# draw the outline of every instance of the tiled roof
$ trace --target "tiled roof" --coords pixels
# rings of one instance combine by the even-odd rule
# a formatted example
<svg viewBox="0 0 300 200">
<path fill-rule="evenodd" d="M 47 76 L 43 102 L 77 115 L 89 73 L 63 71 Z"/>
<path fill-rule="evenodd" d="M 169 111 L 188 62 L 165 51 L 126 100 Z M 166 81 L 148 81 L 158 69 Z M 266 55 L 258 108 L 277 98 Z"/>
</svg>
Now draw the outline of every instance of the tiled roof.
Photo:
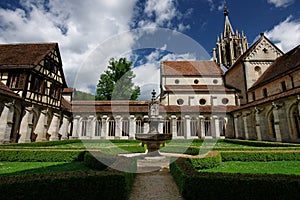
<svg viewBox="0 0 300 200">
<path fill-rule="evenodd" d="M 11 90 L 4 84 L 1 82 L 0 83 L 0 92 L 1 96 L 4 95 L 10 97 L 16 98 L 20 98 L 20 97 L 19 95 L 15 93 Z"/>
<path fill-rule="evenodd" d="M 194 92 L 200 91 L 217 92 L 232 92 L 236 91 L 233 89 L 229 89 L 225 87 L 222 85 L 168 85 L 166 86 L 165 87 L 166 91 L 196 91 Z"/>
<path fill-rule="evenodd" d="M 39 44 L 1 44 L 0 47 L 0 68 L 4 68 L 6 66 L 10 68 L 14 67 L 17 68 L 28 68 L 32 67 L 37 64 L 48 54 L 57 46 L 57 43 L 41 43 Z"/>
<path fill-rule="evenodd" d="M 162 75 L 166 75 L 193 76 L 217 76 L 223 75 L 223 72 L 219 66 L 213 61 L 163 61 L 162 64 Z"/>
<path fill-rule="evenodd" d="M 72 93 L 76 90 L 74 88 L 64 88 L 62 93 Z"/>
<path fill-rule="evenodd" d="M 164 111 L 168 113 L 181 113 L 185 114 L 194 113 L 200 113 L 198 114 L 205 113 L 228 113 L 235 109 L 237 107 L 235 106 L 163 106 Z"/>
<path fill-rule="evenodd" d="M 249 90 L 252 90 L 273 80 L 284 76 L 300 68 L 300 45 L 298 46 L 282 56 L 276 59 L 274 63 L 269 67 L 257 81 Z"/>
</svg>

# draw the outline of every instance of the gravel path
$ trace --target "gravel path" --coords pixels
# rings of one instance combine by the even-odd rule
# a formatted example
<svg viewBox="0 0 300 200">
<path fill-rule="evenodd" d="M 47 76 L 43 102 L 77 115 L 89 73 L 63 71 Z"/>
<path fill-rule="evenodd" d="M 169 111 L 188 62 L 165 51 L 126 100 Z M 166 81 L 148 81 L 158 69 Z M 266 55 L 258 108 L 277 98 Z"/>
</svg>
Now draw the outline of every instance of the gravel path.
<svg viewBox="0 0 300 200">
<path fill-rule="evenodd" d="M 138 174 L 135 180 L 130 196 L 129 200 L 183 200 L 180 195 L 177 186 L 168 170 L 169 169 L 164 169 L 161 171 L 155 172 L 151 172 L 140 174 Z"/>
</svg>

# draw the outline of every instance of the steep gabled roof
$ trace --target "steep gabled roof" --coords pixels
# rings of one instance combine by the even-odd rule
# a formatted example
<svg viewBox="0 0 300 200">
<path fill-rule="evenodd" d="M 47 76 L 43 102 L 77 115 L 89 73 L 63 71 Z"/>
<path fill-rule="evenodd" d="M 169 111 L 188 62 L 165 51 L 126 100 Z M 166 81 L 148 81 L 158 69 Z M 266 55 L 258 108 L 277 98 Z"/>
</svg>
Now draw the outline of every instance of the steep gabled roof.
<svg viewBox="0 0 300 200">
<path fill-rule="evenodd" d="M 263 74 L 249 90 L 252 90 L 273 80 L 284 76 L 296 70 L 300 70 L 300 45 L 298 46 L 282 56 L 276 59 L 275 61 Z"/>
<path fill-rule="evenodd" d="M 273 47 L 282 54 L 283 54 L 283 52 L 267 38 L 264 34 L 265 33 L 261 33 L 261 37 L 249 48 L 243 53 L 229 69 L 229 70 L 225 72 L 227 73 L 231 71 L 231 69 L 232 69 L 240 63 L 241 63 L 241 61 L 246 59 L 250 54 L 252 52 L 257 48 L 258 44 L 262 42 L 263 39 L 264 41 L 264 39 L 271 44 L 272 44 Z"/>
<path fill-rule="evenodd" d="M 4 66 L 14 66 L 18 68 L 24 68 L 22 67 L 28 68 L 32 67 L 37 64 L 59 44 L 56 43 L 36 43 L 32 44 L 1 44 L 0 47 L 0 69 Z"/>
<path fill-rule="evenodd" d="M 163 61 L 162 64 L 162 75 L 169 76 L 218 76 L 223 75 L 223 71 L 221 69 L 214 61 Z"/>
<path fill-rule="evenodd" d="M 19 99 L 20 97 L 19 95 L 15 93 L 11 90 L 4 84 L 1 82 L 0 83 L 0 93 L 2 97 L 2 95 L 15 98 Z"/>
</svg>

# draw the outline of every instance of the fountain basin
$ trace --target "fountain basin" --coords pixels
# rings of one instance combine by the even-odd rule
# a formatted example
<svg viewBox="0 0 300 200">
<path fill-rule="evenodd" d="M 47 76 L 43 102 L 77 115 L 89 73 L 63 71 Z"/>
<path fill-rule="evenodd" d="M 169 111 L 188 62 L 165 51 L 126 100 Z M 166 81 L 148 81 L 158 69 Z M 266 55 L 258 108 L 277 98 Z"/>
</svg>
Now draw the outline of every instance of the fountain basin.
<svg viewBox="0 0 300 200">
<path fill-rule="evenodd" d="M 142 146 L 144 146 L 146 144 L 148 152 L 148 154 L 159 154 L 159 150 L 161 145 L 165 146 L 165 142 L 172 139 L 172 134 L 165 134 L 153 133 L 150 133 L 146 134 L 136 134 L 135 138 L 142 141 Z"/>
</svg>

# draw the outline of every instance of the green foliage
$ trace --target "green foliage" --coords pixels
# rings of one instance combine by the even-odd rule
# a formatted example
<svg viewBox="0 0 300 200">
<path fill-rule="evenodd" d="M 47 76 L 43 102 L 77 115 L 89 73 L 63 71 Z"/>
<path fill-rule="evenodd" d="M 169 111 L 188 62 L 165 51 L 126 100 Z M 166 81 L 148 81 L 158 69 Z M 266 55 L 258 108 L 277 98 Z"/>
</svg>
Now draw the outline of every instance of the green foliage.
<svg viewBox="0 0 300 200">
<path fill-rule="evenodd" d="M 211 156 L 202 158 L 189 158 L 188 161 L 192 164 L 194 168 L 199 170 L 200 169 L 208 169 L 216 167 L 220 165 L 222 161 L 221 155 L 219 154 L 215 156 Z"/>
<path fill-rule="evenodd" d="M 300 147 L 300 144 L 285 143 L 275 142 L 257 141 L 246 140 L 230 139 L 225 139 L 224 142 L 227 143 L 242 145 L 244 145 L 256 147 Z"/>
<path fill-rule="evenodd" d="M 0 161 L 13 162 L 66 162 L 83 161 L 84 151 L 49 151 L 41 150 L 37 151 L 37 150 L 33 151 L 25 150 L 4 150 L 0 152 Z"/>
<path fill-rule="evenodd" d="M 73 100 L 93 100 L 91 101 L 95 100 L 95 96 L 92 94 L 76 90 L 75 89 L 74 94 Z"/>
<path fill-rule="evenodd" d="M 25 143 L 10 144 L 4 145 L 0 145 L 0 148 L 12 147 L 16 148 L 14 147 L 47 147 L 63 145 L 70 144 L 81 143 L 81 140 L 62 140 L 58 141 L 51 141 L 41 142 Z"/>
<path fill-rule="evenodd" d="M 138 86 L 134 86 L 132 80 L 135 76 L 131 69 L 132 62 L 127 61 L 126 58 L 121 58 L 117 61 L 112 58 L 109 62 L 108 70 L 101 74 L 99 81 L 97 85 L 97 93 L 95 99 L 98 100 L 136 100 L 140 94 L 140 89 Z"/>
<path fill-rule="evenodd" d="M 117 158 L 114 156 L 109 156 L 104 154 L 98 153 L 100 152 L 95 152 L 91 154 L 90 152 L 86 152 L 84 156 L 84 164 L 90 168 L 93 169 L 101 170 L 105 170 L 108 166 L 110 166 L 115 162 Z"/>
<path fill-rule="evenodd" d="M 223 161 L 266 161 L 264 162 L 271 161 L 285 161 L 296 160 L 300 160 L 300 152 L 221 152 L 222 160 Z"/>
</svg>

